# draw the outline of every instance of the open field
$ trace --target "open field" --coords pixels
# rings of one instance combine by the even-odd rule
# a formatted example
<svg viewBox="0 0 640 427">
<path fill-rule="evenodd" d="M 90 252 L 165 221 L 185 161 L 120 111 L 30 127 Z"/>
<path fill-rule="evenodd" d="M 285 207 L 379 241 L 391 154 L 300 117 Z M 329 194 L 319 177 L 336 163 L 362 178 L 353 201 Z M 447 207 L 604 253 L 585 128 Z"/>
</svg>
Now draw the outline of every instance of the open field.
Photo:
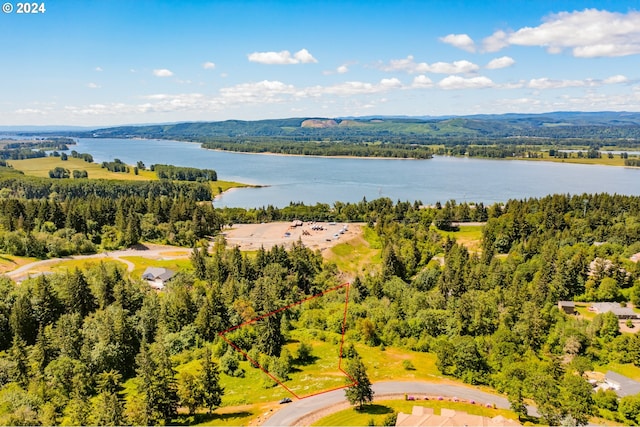
<svg viewBox="0 0 640 427">
<path fill-rule="evenodd" d="M 381 243 L 378 237 L 372 229 L 363 226 L 363 235 L 358 235 L 351 239 L 338 244 L 323 253 L 324 257 L 330 262 L 334 262 L 340 271 L 350 274 L 357 275 L 361 274 L 375 266 L 381 265 L 382 260 L 381 255 Z"/>
<path fill-rule="evenodd" d="M 147 170 L 143 171 L 139 171 L 139 175 L 134 175 L 132 166 L 130 173 L 119 173 L 111 172 L 96 163 L 88 163 L 81 159 L 69 157 L 67 161 L 63 161 L 58 157 L 46 157 L 21 160 L 9 160 L 8 162 L 14 169 L 22 171 L 26 175 L 41 177 L 49 177 L 49 171 L 57 167 L 61 167 L 69 170 L 70 172 L 74 170 L 86 170 L 90 179 L 138 180 L 156 180 L 157 177 L 155 173 Z"/>
<path fill-rule="evenodd" d="M 38 260 L 35 258 L 20 257 L 6 254 L 0 254 L 0 274 L 6 273 L 22 266 Z"/>
<path fill-rule="evenodd" d="M 460 402 L 455 402 L 448 399 L 446 400 L 417 400 L 413 401 L 397 400 L 380 400 L 371 405 L 366 406 L 361 412 L 351 408 L 339 411 L 325 417 L 312 424 L 315 426 L 367 426 L 372 421 L 377 425 L 383 425 L 385 418 L 394 413 L 402 412 L 411 414 L 413 406 L 420 406 L 434 408 L 434 412 L 437 416 L 443 408 L 466 412 L 470 414 L 493 418 L 499 415 L 509 419 L 517 420 L 517 416 L 514 412 L 504 409 L 495 409 L 475 404 Z"/>
<path fill-rule="evenodd" d="M 561 163 L 586 164 L 593 165 L 616 166 L 624 166 L 624 160 L 618 154 L 611 159 L 605 154 L 600 158 L 595 158 L 591 159 L 587 158 L 568 158 L 566 159 L 546 156 L 542 158 L 507 158 L 510 160 L 543 161 Z"/>
<path fill-rule="evenodd" d="M 223 233 L 228 245 L 232 247 L 238 246 L 240 250 L 249 251 L 257 250 L 261 247 L 268 249 L 276 245 L 289 247 L 300 240 L 305 246 L 313 250 L 319 250 L 323 251 L 344 241 L 348 241 L 362 234 L 362 224 L 351 223 L 346 225 L 347 229 L 342 235 L 340 232 L 346 224 L 338 223 L 314 223 L 315 225 L 322 226 L 324 230 L 311 230 L 311 223 L 306 223 L 302 226 L 293 227 L 290 222 L 272 222 L 260 224 L 235 224 L 229 229 L 225 229 Z"/>
<path fill-rule="evenodd" d="M 458 243 L 466 247 L 470 252 L 479 252 L 482 239 L 482 232 L 485 224 L 475 224 L 473 225 L 460 225 L 458 231 L 445 231 L 437 230 L 434 226 L 433 229 L 438 231 L 442 236 L 446 237 L 455 238 Z"/>
</svg>

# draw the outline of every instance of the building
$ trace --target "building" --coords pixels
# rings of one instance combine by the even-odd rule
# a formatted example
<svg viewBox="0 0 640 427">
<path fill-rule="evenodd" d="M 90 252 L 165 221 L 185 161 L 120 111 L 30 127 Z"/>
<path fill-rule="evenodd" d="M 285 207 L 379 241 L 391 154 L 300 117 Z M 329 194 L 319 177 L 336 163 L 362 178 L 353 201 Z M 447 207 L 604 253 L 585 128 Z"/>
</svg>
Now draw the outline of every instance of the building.
<svg viewBox="0 0 640 427">
<path fill-rule="evenodd" d="M 477 415 L 472 415 L 465 412 L 442 408 L 440 415 L 435 415 L 433 408 L 418 406 L 413 406 L 411 414 L 406 414 L 401 412 L 397 414 L 396 426 L 490 426 L 494 427 L 511 426 L 520 426 L 519 422 L 500 416 L 490 418 Z"/>
<path fill-rule="evenodd" d="M 176 273 L 173 271 L 165 268 L 157 267 L 149 267 L 143 272 L 142 279 L 147 281 L 152 288 L 157 289 L 163 289 L 168 281 L 175 276 Z"/>
<path fill-rule="evenodd" d="M 559 300 L 558 305 L 559 310 L 564 312 L 567 314 L 575 314 L 575 303 L 572 301 L 560 301 Z"/>
<path fill-rule="evenodd" d="M 616 315 L 619 319 L 623 320 L 628 319 L 640 319 L 640 316 L 630 307 L 622 307 L 619 303 L 609 302 L 601 302 L 597 303 L 592 303 L 589 311 L 593 311 L 599 314 L 609 312 L 611 312 Z"/>
<path fill-rule="evenodd" d="M 604 384 L 599 388 L 608 389 L 613 389 L 619 397 L 623 397 L 640 393 L 640 383 L 620 374 L 610 371 L 608 371 L 605 376 L 605 380 Z"/>
</svg>

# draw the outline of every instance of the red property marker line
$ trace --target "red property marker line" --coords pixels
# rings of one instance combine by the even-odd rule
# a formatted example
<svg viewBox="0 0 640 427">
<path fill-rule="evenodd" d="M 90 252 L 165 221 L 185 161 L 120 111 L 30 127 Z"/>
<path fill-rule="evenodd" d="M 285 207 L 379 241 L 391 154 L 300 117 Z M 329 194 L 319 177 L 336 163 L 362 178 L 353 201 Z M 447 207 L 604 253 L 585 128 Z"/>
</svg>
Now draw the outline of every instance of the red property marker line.
<svg viewBox="0 0 640 427">
<path fill-rule="evenodd" d="M 346 283 L 334 287 L 317 294 L 255 318 L 221 332 L 219 334 L 229 345 L 244 356 L 253 366 L 257 367 L 278 384 L 281 386 L 297 399 L 302 399 L 342 389 L 356 385 L 357 383 L 354 378 L 345 371 L 341 366 L 343 354 L 344 337 L 345 337 L 349 290 L 350 284 Z M 338 366 L 338 370 L 351 380 L 352 383 L 342 386 L 304 396 L 299 396 L 279 379 L 273 375 L 256 361 L 250 357 L 247 353 L 227 338 L 226 334 L 243 326 L 255 323 L 263 319 L 303 303 L 325 295 L 331 292 L 337 291 L 342 288 L 346 288 L 345 304 L 343 318 L 341 339 Z"/>
</svg>

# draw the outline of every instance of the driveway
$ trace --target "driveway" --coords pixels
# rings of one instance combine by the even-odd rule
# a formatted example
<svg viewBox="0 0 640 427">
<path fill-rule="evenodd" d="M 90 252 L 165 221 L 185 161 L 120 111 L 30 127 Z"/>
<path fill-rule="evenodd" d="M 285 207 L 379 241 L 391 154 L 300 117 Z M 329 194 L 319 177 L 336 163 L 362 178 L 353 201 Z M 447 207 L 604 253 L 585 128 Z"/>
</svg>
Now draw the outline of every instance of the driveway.
<svg viewBox="0 0 640 427">
<path fill-rule="evenodd" d="M 494 404 L 499 408 L 509 409 L 510 405 L 507 399 L 501 396 L 481 391 L 471 387 L 437 383 L 419 382 L 389 381 L 391 382 L 380 382 L 373 384 L 374 396 L 413 394 L 425 394 L 433 396 L 454 397 L 468 401 L 473 400 L 479 403 L 485 403 Z M 294 400 L 275 413 L 262 424 L 266 426 L 285 426 L 298 425 L 297 422 L 311 413 L 342 403 L 346 402 L 344 389 L 334 391 L 299 400 Z M 538 416 L 534 407 L 528 406 L 527 408 L 530 415 Z"/>
</svg>

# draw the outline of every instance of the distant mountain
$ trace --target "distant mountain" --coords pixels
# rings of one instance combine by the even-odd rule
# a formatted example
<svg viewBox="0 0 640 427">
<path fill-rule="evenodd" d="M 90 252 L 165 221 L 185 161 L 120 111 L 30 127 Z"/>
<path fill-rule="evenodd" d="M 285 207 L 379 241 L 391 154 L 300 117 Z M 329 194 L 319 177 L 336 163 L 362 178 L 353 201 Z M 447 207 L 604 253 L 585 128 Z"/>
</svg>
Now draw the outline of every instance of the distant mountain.
<svg viewBox="0 0 640 427">
<path fill-rule="evenodd" d="M 210 141 L 216 139 L 232 139 L 275 138 L 283 140 L 309 141 L 324 138 L 365 142 L 369 140 L 400 141 L 405 137 L 407 142 L 416 143 L 444 140 L 462 141 L 485 140 L 500 138 L 578 138 L 594 140 L 615 139 L 640 140 L 640 113 L 630 112 L 553 112 L 541 114 L 511 114 L 432 117 L 377 116 L 341 118 L 307 117 L 250 121 L 230 120 L 215 122 L 195 122 L 137 126 L 123 126 L 99 129 L 75 135 L 102 138 L 143 138 L 176 139 L 194 141 Z"/>
</svg>

